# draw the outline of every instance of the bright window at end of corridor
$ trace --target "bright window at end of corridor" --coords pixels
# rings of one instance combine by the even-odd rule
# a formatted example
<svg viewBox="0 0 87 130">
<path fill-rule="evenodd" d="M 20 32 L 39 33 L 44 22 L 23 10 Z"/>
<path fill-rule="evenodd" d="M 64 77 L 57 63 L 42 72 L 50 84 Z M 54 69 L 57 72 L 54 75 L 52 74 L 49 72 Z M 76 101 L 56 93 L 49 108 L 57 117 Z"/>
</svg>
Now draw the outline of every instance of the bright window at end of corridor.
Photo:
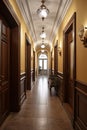
<svg viewBox="0 0 87 130">
<path fill-rule="evenodd" d="M 39 59 L 47 59 L 47 56 L 45 54 L 41 54 L 39 57 Z"/>
</svg>

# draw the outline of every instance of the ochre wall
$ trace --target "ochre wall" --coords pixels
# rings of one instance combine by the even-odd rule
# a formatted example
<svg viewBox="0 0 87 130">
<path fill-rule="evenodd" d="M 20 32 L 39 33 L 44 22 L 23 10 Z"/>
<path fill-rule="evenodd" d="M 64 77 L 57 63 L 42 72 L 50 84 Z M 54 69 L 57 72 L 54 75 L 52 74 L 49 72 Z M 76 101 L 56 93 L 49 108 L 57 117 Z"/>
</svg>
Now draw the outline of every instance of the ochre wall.
<svg viewBox="0 0 87 130">
<path fill-rule="evenodd" d="M 20 39 L 21 48 L 20 49 L 20 55 L 21 57 L 20 58 L 21 62 L 20 60 L 21 65 L 21 69 L 20 67 L 21 73 L 25 72 L 25 32 L 29 38 L 31 46 L 31 69 L 33 69 L 33 59 L 32 61 L 33 57 L 32 59 L 33 55 L 33 42 L 31 38 L 28 30 L 23 18 L 16 3 L 16 0 L 9 0 L 10 4 L 11 2 L 12 7 L 14 10 L 17 16 L 21 26 Z"/>
<path fill-rule="evenodd" d="M 79 29 L 82 24 L 85 26 L 87 26 L 87 16 L 86 12 L 87 8 L 87 0 L 72 0 L 72 2 L 70 8 L 69 8 L 65 17 L 63 20 L 62 24 L 60 26 L 57 34 L 55 38 L 55 40 L 58 39 L 58 44 L 61 44 L 62 48 L 63 46 L 63 31 L 69 20 L 73 14 L 75 11 L 76 13 L 76 79 L 85 83 L 87 83 L 87 62 L 86 58 L 87 54 L 87 48 L 85 48 L 79 38 L 78 33 Z M 62 53 L 61 58 L 59 55 L 58 58 L 59 58 L 58 61 L 58 71 L 63 72 L 63 51 L 62 49 Z"/>
</svg>

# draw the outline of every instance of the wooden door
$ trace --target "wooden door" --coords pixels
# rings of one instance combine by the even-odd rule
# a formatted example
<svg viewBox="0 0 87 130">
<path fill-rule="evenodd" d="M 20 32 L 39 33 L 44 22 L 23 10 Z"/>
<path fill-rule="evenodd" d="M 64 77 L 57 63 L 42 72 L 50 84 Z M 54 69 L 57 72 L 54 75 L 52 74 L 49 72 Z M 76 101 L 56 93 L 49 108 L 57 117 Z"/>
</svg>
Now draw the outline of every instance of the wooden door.
<svg viewBox="0 0 87 130">
<path fill-rule="evenodd" d="M 10 55 L 10 30 L 7 24 L 1 20 L 0 21 L 0 123 L 2 119 L 3 120 L 9 111 L 9 89 L 10 91 L 9 84 L 9 75 L 10 69 L 9 71 L 10 65 L 10 57 L 9 59 Z"/>
<path fill-rule="evenodd" d="M 33 49 L 33 81 L 35 81 L 35 51 Z"/>
<path fill-rule="evenodd" d="M 26 51 L 25 49 L 26 55 L 26 86 L 27 90 L 31 90 L 31 46 L 29 42 L 27 35 L 26 37 Z"/>
<path fill-rule="evenodd" d="M 64 101 L 67 107 L 66 106 L 67 111 L 70 116 L 71 120 L 74 118 L 74 111 L 75 105 L 74 107 L 75 103 L 75 100 L 74 102 L 75 98 L 74 96 L 75 94 L 75 88 L 74 84 L 75 86 L 76 74 L 76 13 L 73 14 L 73 15 L 66 26 L 63 33 L 64 35 L 63 53 L 63 74 L 64 76 L 63 81 L 64 89 L 63 87 L 64 91 L 63 89 L 64 93 Z"/>
<path fill-rule="evenodd" d="M 58 53 L 57 44 L 54 48 L 54 74 L 57 74 L 58 70 Z"/>
<path fill-rule="evenodd" d="M 74 92 L 73 79 L 73 75 L 74 61 L 73 56 L 74 58 L 74 47 L 73 36 L 73 32 L 71 29 L 70 31 L 67 35 L 68 41 L 67 39 L 68 47 L 68 58 L 67 56 L 68 60 L 68 64 L 67 62 L 68 66 L 68 70 L 67 68 L 68 73 L 68 77 L 66 78 L 68 78 L 67 83 L 67 100 L 69 104 L 71 107 L 72 108 L 73 108 L 74 96 Z"/>
<path fill-rule="evenodd" d="M 51 60 L 50 64 L 51 62 L 51 67 L 50 74 L 52 74 L 52 51 L 51 53 Z"/>
</svg>

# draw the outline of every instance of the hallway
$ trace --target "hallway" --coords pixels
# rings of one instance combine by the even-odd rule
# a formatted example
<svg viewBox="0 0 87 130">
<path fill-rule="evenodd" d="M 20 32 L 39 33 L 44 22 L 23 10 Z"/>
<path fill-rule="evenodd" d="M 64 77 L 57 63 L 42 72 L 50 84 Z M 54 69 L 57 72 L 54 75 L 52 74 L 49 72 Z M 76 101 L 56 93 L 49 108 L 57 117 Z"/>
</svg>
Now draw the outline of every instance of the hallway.
<svg viewBox="0 0 87 130">
<path fill-rule="evenodd" d="M 11 113 L 7 119 L 5 121 L 2 126 L 0 130 L 73 130 L 70 120 L 69 120 L 67 115 L 57 96 L 56 97 L 53 88 L 50 94 L 48 84 L 48 78 L 45 76 L 39 76 L 32 90 L 27 92 L 27 98 L 23 104 L 20 112 L 18 113 Z"/>
</svg>

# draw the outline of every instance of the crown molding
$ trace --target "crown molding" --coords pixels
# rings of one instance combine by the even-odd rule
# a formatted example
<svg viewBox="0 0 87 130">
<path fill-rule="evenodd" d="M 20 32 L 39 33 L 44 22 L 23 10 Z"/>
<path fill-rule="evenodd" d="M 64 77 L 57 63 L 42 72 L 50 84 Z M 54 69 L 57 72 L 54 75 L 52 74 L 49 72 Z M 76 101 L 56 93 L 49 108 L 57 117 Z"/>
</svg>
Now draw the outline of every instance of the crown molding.
<svg viewBox="0 0 87 130">
<path fill-rule="evenodd" d="M 71 4 L 72 0 L 61 0 L 59 6 L 58 11 L 57 9 L 57 14 L 55 19 L 52 31 L 50 37 L 49 41 L 52 41 L 54 38 L 59 28 L 59 27 L 63 20 L 65 15 L 66 15 L 66 13 Z"/>
<path fill-rule="evenodd" d="M 26 24 L 30 34 L 33 38 L 33 41 L 37 41 L 37 40 L 34 27 L 31 14 L 30 11 L 29 5 L 27 0 L 16 0 L 17 3 L 21 13 L 22 13 L 22 15 Z"/>
</svg>

